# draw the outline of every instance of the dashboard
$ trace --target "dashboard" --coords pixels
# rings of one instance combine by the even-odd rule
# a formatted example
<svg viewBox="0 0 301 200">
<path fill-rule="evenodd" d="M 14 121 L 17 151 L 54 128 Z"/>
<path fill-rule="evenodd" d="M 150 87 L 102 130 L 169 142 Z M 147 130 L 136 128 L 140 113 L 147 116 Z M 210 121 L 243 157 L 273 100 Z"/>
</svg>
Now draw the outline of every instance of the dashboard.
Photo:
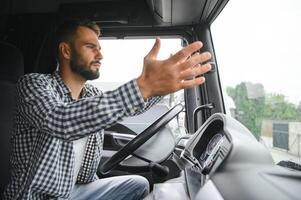
<svg viewBox="0 0 301 200">
<path fill-rule="evenodd" d="M 300 171 L 288 169 L 275 164 L 268 149 L 258 142 L 251 132 L 239 122 L 230 117 L 220 113 L 214 114 L 200 127 L 198 131 L 189 138 L 180 156 L 184 166 L 183 170 L 185 174 L 185 181 L 188 194 L 191 200 L 208 199 L 253 199 L 301 199 L 297 192 L 301 186 L 301 175 Z"/>
</svg>

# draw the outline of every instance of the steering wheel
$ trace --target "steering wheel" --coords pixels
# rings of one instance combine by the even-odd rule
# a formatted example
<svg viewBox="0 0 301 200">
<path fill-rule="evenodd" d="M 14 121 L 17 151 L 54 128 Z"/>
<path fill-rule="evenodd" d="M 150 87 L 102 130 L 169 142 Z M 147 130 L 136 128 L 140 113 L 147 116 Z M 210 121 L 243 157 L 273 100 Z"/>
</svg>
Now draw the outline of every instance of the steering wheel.
<svg viewBox="0 0 301 200">
<path fill-rule="evenodd" d="M 141 146 L 146 142 L 161 129 L 170 121 L 180 113 L 184 108 L 185 107 L 181 104 L 177 104 L 159 118 L 148 127 L 141 133 L 129 142 L 117 152 L 110 158 L 103 163 L 100 167 L 100 171 L 103 175 L 107 173 L 115 167 L 122 161 L 130 155 Z"/>
</svg>

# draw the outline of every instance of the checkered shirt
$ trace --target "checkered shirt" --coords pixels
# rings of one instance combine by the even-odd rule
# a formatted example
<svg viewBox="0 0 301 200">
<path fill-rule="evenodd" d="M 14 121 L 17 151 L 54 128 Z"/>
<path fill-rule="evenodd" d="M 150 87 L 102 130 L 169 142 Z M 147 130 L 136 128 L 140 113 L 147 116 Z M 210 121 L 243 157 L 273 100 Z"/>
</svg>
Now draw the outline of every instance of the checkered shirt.
<svg viewBox="0 0 301 200">
<path fill-rule="evenodd" d="M 101 156 L 103 140 L 103 129 L 107 128 L 123 118 L 127 116 L 139 114 L 150 107 L 161 99 L 160 97 L 152 97 L 145 103 L 138 88 L 136 80 L 132 80 L 115 90 L 103 93 L 92 85 L 86 84 L 82 91 L 80 99 L 76 101 L 72 99 L 70 91 L 65 85 L 58 72 L 52 74 L 28 74 L 24 76 L 18 81 L 17 88 L 17 107 L 15 125 L 12 138 L 13 148 L 11 160 L 11 181 L 5 191 L 4 195 L 4 199 L 17 199 L 36 200 L 47 199 L 68 198 L 73 186 L 74 174 L 74 156 L 73 141 L 88 136 L 88 140 L 82 164 L 77 179 L 77 183 L 87 183 L 98 179 L 96 172 Z"/>
</svg>

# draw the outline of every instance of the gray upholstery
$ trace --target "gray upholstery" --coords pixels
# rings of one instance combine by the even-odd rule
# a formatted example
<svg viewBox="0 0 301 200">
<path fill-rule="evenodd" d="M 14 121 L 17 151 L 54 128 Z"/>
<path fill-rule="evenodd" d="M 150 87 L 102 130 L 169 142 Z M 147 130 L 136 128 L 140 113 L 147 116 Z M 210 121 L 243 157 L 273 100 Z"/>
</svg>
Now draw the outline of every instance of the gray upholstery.
<svg viewBox="0 0 301 200">
<path fill-rule="evenodd" d="M 24 72 L 23 65 L 23 60 L 21 52 L 15 47 L 11 45 L 4 42 L 0 42 L 0 94 L 1 92 L 0 99 L 0 158 L 1 162 L 0 167 L 0 194 L 2 194 L 5 187 L 9 180 L 9 158 L 11 151 L 11 142 L 10 142 L 13 125 L 14 112 L 15 108 L 15 86 L 18 79 Z"/>
</svg>

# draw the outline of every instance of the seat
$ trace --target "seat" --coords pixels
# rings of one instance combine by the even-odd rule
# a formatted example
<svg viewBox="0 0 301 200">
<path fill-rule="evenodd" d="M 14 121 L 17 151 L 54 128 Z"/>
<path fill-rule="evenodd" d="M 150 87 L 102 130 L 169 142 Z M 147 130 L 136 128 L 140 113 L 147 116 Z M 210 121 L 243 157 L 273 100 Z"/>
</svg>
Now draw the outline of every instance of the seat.
<svg viewBox="0 0 301 200">
<path fill-rule="evenodd" d="M 1 162 L 0 167 L 0 196 L 2 195 L 3 191 L 9 180 L 9 168 L 10 164 L 9 160 L 11 152 L 11 141 L 10 141 L 13 128 L 14 115 L 15 105 L 15 87 L 16 83 L 20 76 L 24 74 L 23 59 L 21 52 L 17 48 L 12 45 L 5 42 L 0 42 L 0 94 L 1 92 L 0 99 L 0 158 Z"/>
</svg>

